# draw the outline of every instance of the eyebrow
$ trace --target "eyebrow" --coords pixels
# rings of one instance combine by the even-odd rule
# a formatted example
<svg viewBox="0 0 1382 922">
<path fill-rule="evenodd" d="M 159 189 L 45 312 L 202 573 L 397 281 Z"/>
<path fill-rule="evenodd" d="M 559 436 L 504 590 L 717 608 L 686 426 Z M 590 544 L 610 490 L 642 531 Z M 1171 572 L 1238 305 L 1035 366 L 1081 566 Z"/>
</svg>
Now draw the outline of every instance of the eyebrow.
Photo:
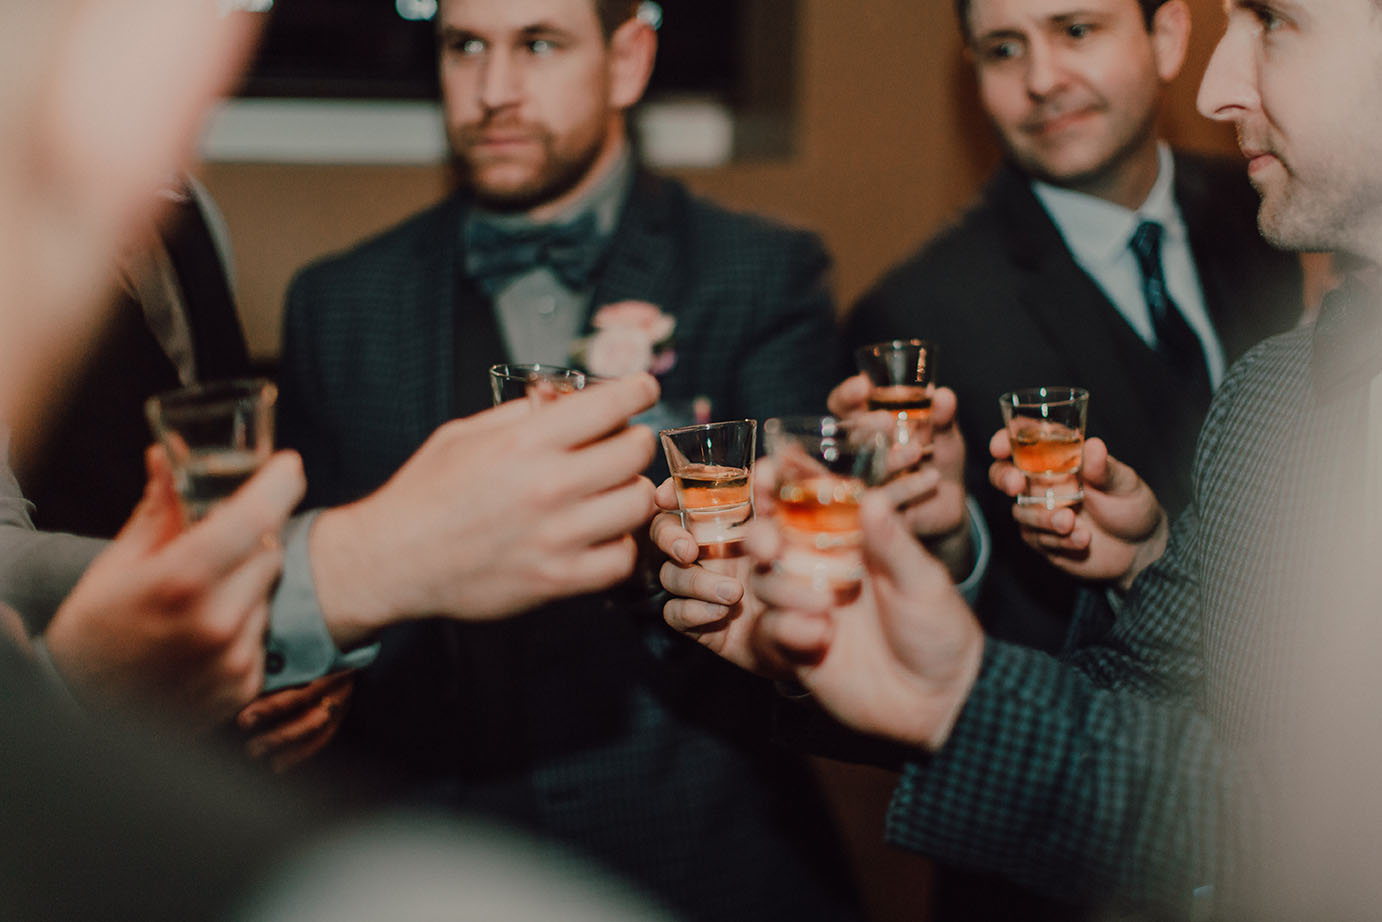
<svg viewBox="0 0 1382 922">
<path fill-rule="evenodd" d="M 1074 22 L 1105 18 L 1107 14 L 1096 10 L 1080 8 L 1054 14 L 1043 18 L 1042 23 L 1048 26 L 1062 27 Z M 977 43 L 1003 39 L 1021 38 L 1026 34 L 1022 29 L 1004 26 L 974 36 L 973 41 Z M 1242 2 L 1242 0 L 1225 0 L 1226 3 Z"/>
<path fill-rule="evenodd" d="M 558 37 L 569 38 L 571 34 L 567 29 L 549 22 L 541 21 L 520 27 L 516 32 L 520 40 L 554 36 Z M 490 37 L 467 27 L 449 24 L 441 24 L 438 33 L 441 39 L 449 41 L 460 39 L 471 39 L 490 40 Z"/>
</svg>

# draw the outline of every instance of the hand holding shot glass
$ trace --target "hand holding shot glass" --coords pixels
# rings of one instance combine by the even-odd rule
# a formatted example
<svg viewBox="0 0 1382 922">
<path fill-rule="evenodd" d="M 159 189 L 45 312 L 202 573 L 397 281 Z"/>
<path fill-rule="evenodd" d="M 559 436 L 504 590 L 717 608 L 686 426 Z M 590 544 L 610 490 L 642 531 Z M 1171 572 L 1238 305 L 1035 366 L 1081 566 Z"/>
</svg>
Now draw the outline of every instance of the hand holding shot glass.
<svg viewBox="0 0 1382 922">
<path fill-rule="evenodd" d="M 736 556 L 743 537 L 743 526 L 753 519 L 751 472 L 756 450 L 756 420 L 736 420 L 662 430 L 660 437 L 675 489 L 683 526 L 695 538 L 704 557 Z"/>
<path fill-rule="evenodd" d="M 489 369 L 493 401 L 495 406 L 508 401 L 527 398 L 539 403 L 554 400 L 563 395 L 583 389 L 589 381 L 586 374 L 580 371 L 560 366 L 533 363 L 523 364 L 496 364 Z"/>
<path fill-rule="evenodd" d="M 1015 500 L 1020 505 L 1043 505 L 1047 510 L 1079 503 L 1084 495 L 1080 478 L 1089 394 L 1086 389 L 1071 387 L 1033 387 L 1019 389 L 1003 394 L 999 400 L 1010 442 L 1013 463 L 1027 478 L 1027 490 Z"/>
<path fill-rule="evenodd" d="M 769 419 L 764 426 L 766 445 L 775 465 L 777 516 L 784 542 L 780 565 L 785 572 L 807 579 L 813 587 L 847 593 L 856 590 L 863 575 L 859 505 L 866 488 L 882 483 L 888 475 L 889 435 L 866 416 L 843 420 L 832 417 L 805 416 Z"/>
<path fill-rule="evenodd" d="M 925 447 L 931 443 L 931 410 L 934 391 L 934 347 L 921 339 L 888 341 L 861 347 L 855 352 L 858 369 L 869 378 L 871 386 L 868 403 L 870 411 L 884 411 L 895 414 L 897 442 L 918 441 Z"/>
<path fill-rule="evenodd" d="M 178 492 L 191 523 L 199 520 L 253 476 L 273 451 L 273 410 L 277 395 L 275 384 L 263 379 L 243 379 L 197 385 L 156 395 L 145 402 L 146 415 L 154 434 L 167 452 Z"/>
</svg>

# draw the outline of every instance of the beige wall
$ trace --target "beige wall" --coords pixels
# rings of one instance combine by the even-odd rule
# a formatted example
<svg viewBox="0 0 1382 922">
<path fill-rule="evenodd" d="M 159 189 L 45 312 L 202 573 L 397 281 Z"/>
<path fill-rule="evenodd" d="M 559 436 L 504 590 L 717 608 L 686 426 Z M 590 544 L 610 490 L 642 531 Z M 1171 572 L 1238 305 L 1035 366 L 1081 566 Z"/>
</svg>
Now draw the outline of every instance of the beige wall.
<svg viewBox="0 0 1382 922">
<path fill-rule="evenodd" d="M 873 278 L 912 249 L 969 198 L 997 157 L 986 128 L 975 115 L 972 87 L 960 51 L 949 0 L 802 0 L 797 151 L 791 159 L 680 173 L 695 190 L 736 207 L 771 215 L 821 231 L 836 261 L 836 290 L 843 306 L 851 302 Z M 446 172 L 440 167 L 315 166 L 264 164 L 210 164 L 203 176 L 227 216 L 236 250 L 241 304 L 253 353 L 263 358 L 277 355 L 282 294 L 293 271 L 316 256 L 344 246 L 422 207 L 444 193 Z M 1171 92 L 1166 121 L 1168 135 L 1179 144 L 1204 149 L 1232 150 L 1232 136 L 1193 113 L 1194 87 L 1223 19 L 1215 0 L 1192 0 L 1196 26 L 1190 64 Z"/>
</svg>

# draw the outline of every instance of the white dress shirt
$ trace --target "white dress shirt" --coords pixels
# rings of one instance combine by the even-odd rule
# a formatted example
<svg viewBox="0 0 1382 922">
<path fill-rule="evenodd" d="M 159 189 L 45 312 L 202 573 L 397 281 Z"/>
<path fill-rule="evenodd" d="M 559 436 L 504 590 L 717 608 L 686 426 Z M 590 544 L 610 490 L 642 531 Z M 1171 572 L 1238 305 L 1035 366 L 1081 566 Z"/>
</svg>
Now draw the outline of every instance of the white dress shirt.
<svg viewBox="0 0 1382 922">
<path fill-rule="evenodd" d="M 1211 385 L 1217 389 L 1226 368 L 1223 350 L 1207 311 L 1182 216 L 1174 198 L 1174 161 L 1169 147 L 1163 143 L 1158 145 L 1159 173 L 1148 197 L 1138 209 L 1130 210 L 1101 198 L 1037 181 L 1032 184 L 1035 194 L 1058 228 L 1077 264 L 1097 283 L 1130 326 L 1151 346 L 1156 346 L 1156 338 L 1142 288 L 1142 277 L 1129 242 L 1136 228 L 1145 220 L 1155 221 L 1163 227 L 1161 255 L 1168 292 L 1203 346 Z"/>
</svg>

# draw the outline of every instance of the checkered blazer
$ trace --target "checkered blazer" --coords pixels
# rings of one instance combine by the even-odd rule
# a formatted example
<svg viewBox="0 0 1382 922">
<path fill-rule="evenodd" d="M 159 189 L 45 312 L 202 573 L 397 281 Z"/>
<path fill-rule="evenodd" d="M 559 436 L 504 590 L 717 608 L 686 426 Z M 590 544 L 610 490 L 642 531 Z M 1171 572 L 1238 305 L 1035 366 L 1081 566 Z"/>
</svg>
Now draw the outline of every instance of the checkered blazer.
<svg viewBox="0 0 1382 922">
<path fill-rule="evenodd" d="M 803 763 L 766 743 L 771 691 L 665 626 L 655 611 L 634 612 L 604 596 L 555 605 L 500 624 L 423 623 L 388 631 L 378 662 L 361 677 L 342 742 L 346 751 L 379 767 L 385 787 L 405 796 L 488 812 L 558 840 L 622 873 L 692 919 L 850 919 L 857 913 L 826 813 Z M 288 295 L 280 402 L 282 442 L 303 453 L 312 505 L 347 502 L 377 487 L 443 422 L 490 405 L 487 367 L 507 357 L 488 301 L 465 275 L 461 232 L 467 202 L 452 198 L 374 239 L 300 272 Z M 827 260 L 815 236 L 728 211 L 690 196 L 678 183 L 640 172 L 596 282 L 594 305 L 637 298 L 677 316 L 677 363 L 663 378 L 664 400 L 710 396 L 719 419 L 821 410 L 830 381 L 834 317 L 823 279 Z"/>
<path fill-rule="evenodd" d="M 1029 887 L 1069 899 L 1153 905 L 1182 915 L 1203 902 L 1233 903 L 1230 885 L 1243 883 L 1254 860 L 1265 780 L 1260 766 L 1274 741 L 1273 722 L 1289 711 L 1299 682 L 1294 651 L 1320 605 L 1353 558 L 1368 381 L 1382 366 L 1382 342 L 1372 310 L 1332 297 L 1316 327 L 1295 330 L 1263 343 L 1234 366 L 1213 403 L 1196 452 L 1194 501 L 1175 525 L 1168 551 L 1135 584 L 1125 607 L 1106 636 L 1082 639 L 1061 659 L 990 639 L 977 683 L 947 744 L 934 757 L 909 764 L 896 790 L 886 829 L 891 841 L 963 866 L 1004 873 Z"/>
</svg>

